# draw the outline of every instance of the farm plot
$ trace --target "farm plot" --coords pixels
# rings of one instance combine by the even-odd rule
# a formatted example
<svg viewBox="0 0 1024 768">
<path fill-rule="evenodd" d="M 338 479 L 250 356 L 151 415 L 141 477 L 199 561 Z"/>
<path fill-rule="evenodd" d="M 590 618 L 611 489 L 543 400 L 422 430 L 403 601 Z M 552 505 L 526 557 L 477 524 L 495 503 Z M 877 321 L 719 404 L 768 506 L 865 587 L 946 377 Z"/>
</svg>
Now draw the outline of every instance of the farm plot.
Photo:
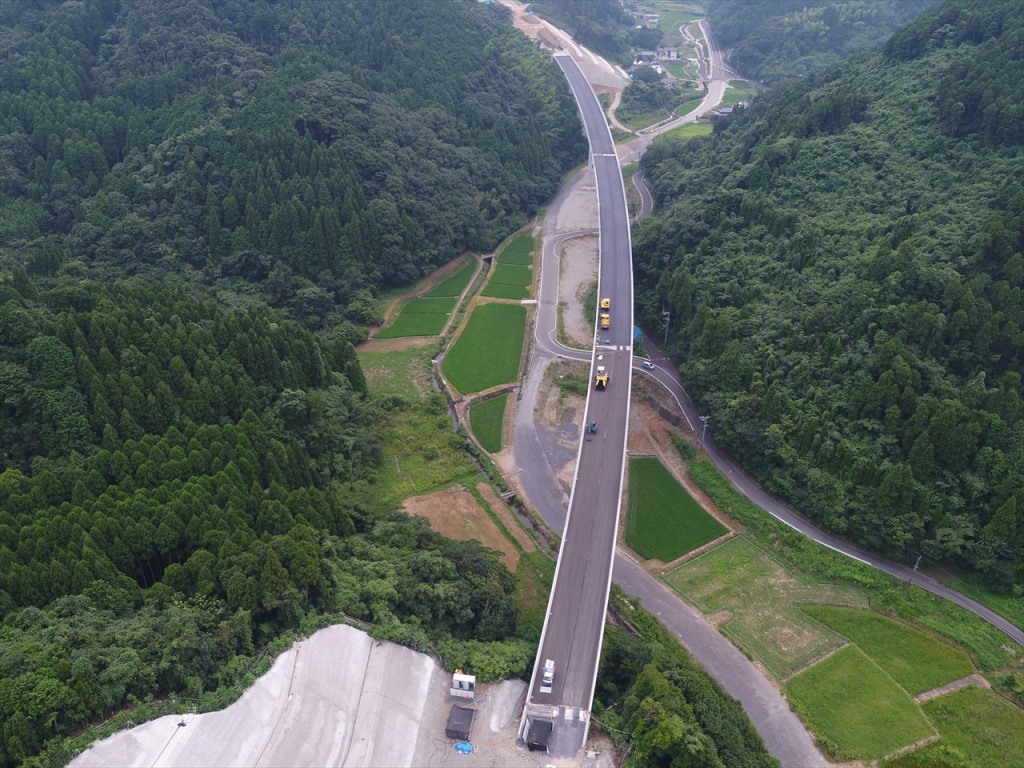
<svg viewBox="0 0 1024 768">
<path fill-rule="evenodd" d="M 626 526 L 626 543 L 636 552 L 644 558 L 669 562 L 705 544 L 726 533 L 726 528 L 702 509 L 656 457 L 632 458 L 629 463 L 629 501 Z"/>
<path fill-rule="evenodd" d="M 508 398 L 507 394 L 477 403 L 471 406 L 469 410 L 469 416 L 471 429 L 486 451 L 493 453 L 499 452 L 502 446 L 502 428 Z"/>
<path fill-rule="evenodd" d="M 800 604 L 813 603 L 843 604 L 866 607 L 866 601 L 859 591 L 852 588 L 805 583 L 791 575 L 775 560 L 742 537 L 737 537 L 668 572 L 664 578 L 670 586 L 706 613 L 722 612 L 729 619 L 720 629 L 761 662 L 779 679 L 791 674 L 846 642 L 837 633 L 812 619 L 800 609 Z"/>
<path fill-rule="evenodd" d="M 477 392 L 514 381 L 518 376 L 525 334 L 526 309 L 519 305 L 496 303 L 479 305 L 472 313 L 463 331 L 445 357 L 442 369 L 449 381 L 459 392 L 466 394 Z"/>
<path fill-rule="evenodd" d="M 423 399 L 431 390 L 430 361 L 435 349 L 430 345 L 379 351 L 367 351 L 363 349 L 357 349 L 357 354 L 370 390 L 374 395 L 395 395 L 414 400 Z"/>
<path fill-rule="evenodd" d="M 403 510 L 408 514 L 427 518 L 434 530 L 449 538 L 459 540 L 476 540 L 485 546 L 501 553 L 503 561 L 510 571 L 515 572 L 519 561 L 520 552 L 483 510 L 474 496 L 467 490 L 457 488 L 426 495 L 408 498 L 403 501 Z"/>
<path fill-rule="evenodd" d="M 520 236 L 512 240 L 496 258 L 493 270 L 481 295 L 495 298 L 524 299 L 529 297 L 533 278 L 532 270 L 534 239 L 528 236 Z"/>
<path fill-rule="evenodd" d="M 874 612 L 827 605 L 807 605 L 803 610 L 855 643 L 912 696 L 920 694 L 974 673 L 974 666 L 966 653 L 907 625 Z"/>
<path fill-rule="evenodd" d="M 452 275 L 440 283 L 425 295 L 427 297 L 457 297 L 461 295 L 472 278 L 475 274 L 477 269 L 477 262 L 471 259 L 462 267 Z"/>
<path fill-rule="evenodd" d="M 520 235 L 513 239 L 502 251 L 498 257 L 499 264 L 508 264 L 529 265 L 533 263 L 533 250 L 535 245 L 535 241 L 533 237 L 526 235 Z"/>
<path fill-rule="evenodd" d="M 791 679 L 786 686 L 787 695 L 818 733 L 836 745 L 843 758 L 875 760 L 936 733 L 919 707 L 906 692 L 856 646 L 848 646 Z"/>
<path fill-rule="evenodd" d="M 944 756 L 955 750 L 965 756 L 969 755 L 971 768 L 1024 768 L 1024 712 L 991 691 L 970 687 L 929 700 L 922 705 L 923 711 L 939 731 L 940 741 L 887 763 L 887 768 L 914 768 L 949 765 Z"/>
<path fill-rule="evenodd" d="M 416 298 L 407 303 L 393 323 L 376 334 L 373 338 L 384 339 L 414 336 L 430 336 L 440 334 L 454 309 L 456 302 L 456 298 Z"/>
<path fill-rule="evenodd" d="M 481 295 L 498 298 L 522 299 L 529 297 L 532 283 L 532 271 L 530 267 L 521 265 L 499 263 L 494 269 Z"/>
</svg>

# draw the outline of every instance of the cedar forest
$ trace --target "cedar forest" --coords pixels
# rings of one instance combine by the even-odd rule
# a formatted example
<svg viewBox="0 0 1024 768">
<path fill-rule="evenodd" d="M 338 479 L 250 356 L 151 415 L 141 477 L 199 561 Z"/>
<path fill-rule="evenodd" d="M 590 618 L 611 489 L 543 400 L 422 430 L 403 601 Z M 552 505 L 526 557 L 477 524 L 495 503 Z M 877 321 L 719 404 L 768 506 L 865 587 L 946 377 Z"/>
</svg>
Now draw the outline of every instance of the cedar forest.
<svg viewBox="0 0 1024 768">
<path fill-rule="evenodd" d="M 528 673 L 535 637 L 517 638 L 512 576 L 494 553 L 473 542 L 453 542 L 382 505 L 374 489 L 384 430 L 407 404 L 369 394 L 352 345 L 376 321 L 379 292 L 410 283 L 467 249 L 485 250 L 524 224 L 586 153 L 572 98 L 558 69 L 492 8 L 456 3 L 439 15 L 431 3 L 199 2 L 43 1 L 0 8 L 0 371 L 0 765 L 18 764 L 87 722 L 156 696 L 198 697 L 214 688 L 238 686 L 266 643 L 318 616 L 340 612 L 374 623 L 376 634 L 422 647 L 433 641 L 446 658 L 482 644 L 502 675 Z"/>
</svg>

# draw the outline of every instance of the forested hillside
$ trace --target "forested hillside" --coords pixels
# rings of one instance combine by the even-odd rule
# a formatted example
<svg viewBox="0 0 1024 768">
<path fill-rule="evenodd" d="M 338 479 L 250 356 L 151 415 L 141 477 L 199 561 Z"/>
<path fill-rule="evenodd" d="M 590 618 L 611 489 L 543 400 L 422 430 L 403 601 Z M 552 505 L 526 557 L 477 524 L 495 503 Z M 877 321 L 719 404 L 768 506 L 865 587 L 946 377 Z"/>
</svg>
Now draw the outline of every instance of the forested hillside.
<svg viewBox="0 0 1024 768">
<path fill-rule="evenodd" d="M 718 442 L 770 488 L 834 531 L 907 563 L 919 555 L 976 570 L 996 582 L 1020 584 L 1024 574 L 1024 415 L 1021 371 L 1024 363 L 1024 129 L 1022 65 L 1024 18 L 1014 0 L 950 1 L 897 32 L 885 47 L 760 98 L 706 140 L 657 142 L 642 160 L 662 214 L 640 227 L 633 244 L 641 315 L 653 326 L 664 308 L 671 313 L 670 347 Z"/>
<path fill-rule="evenodd" d="M 717 44 L 729 50 L 729 63 L 743 76 L 766 82 L 805 76 L 814 69 L 840 61 L 862 51 L 882 45 L 897 28 L 909 22 L 927 8 L 939 5 L 939 0 L 767 0 L 714 0 L 708 3 L 707 13 Z"/>
<path fill-rule="evenodd" d="M 662 38 L 661 30 L 644 28 L 636 29 L 633 17 L 626 13 L 620 0 L 534 0 L 530 5 L 531 10 L 566 30 L 577 42 L 622 65 L 627 66 L 632 63 L 634 50 L 648 50 L 657 47 Z"/>
<path fill-rule="evenodd" d="M 503 673 L 525 672 L 534 638 L 517 638 L 513 578 L 493 553 L 472 542 L 450 542 L 383 503 L 377 485 L 385 432 L 406 404 L 370 396 L 351 343 L 374 321 L 379 290 L 406 284 L 467 249 L 488 247 L 521 225 L 555 188 L 564 171 L 587 156 L 573 100 L 557 67 L 512 28 L 502 10 L 473 3 L 394 2 L 53 2 L 0 5 L 0 723 L 0 766 L 18 764 L 90 722 L 157 696 L 199 698 L 219 686 L 239 690 L 262 647 L 289 629 L 314 626 L 336 611 L 374 622 L 378 633 L 415 645 L 471 643 Z M 420 406 L 437 439 L 457 442 L 440 398 Z"/>
<path fill-rule="evenodd" d="M 561 174 L 586 156 L 570 93 L 555 65 L 509 26 L 502 8 L 455 2 L 439 13 L 434 3 L 387 0 L 370 3 L 257 3 L 238 0 L 123 3 L 95 0 L 86 3 L 6 4 L 0 12 L 5 34 L 0 65 L 0 248 L 6 269 L 26 263 L 32 276 L 74 271 L 104 279 L 139 273 L 216 283 L 228 299 L 243 302 L 254 293 L 311 326 L 350 320 L 359 326 L 375 320 L 368 296 L 381 287 L 406 284 L 466 249 L 485 249 L 513 231 L 552 193 Z"/>
</svg>

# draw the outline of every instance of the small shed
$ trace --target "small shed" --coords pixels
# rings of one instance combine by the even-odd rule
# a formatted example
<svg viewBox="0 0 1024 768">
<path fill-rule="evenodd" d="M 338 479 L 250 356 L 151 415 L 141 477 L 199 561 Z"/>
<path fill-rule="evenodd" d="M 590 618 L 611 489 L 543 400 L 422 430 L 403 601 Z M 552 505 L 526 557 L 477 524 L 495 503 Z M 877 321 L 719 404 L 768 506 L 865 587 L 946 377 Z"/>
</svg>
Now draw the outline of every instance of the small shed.
<svg viewBox="0 0 1024 768">
<path fill-rule="evenodd" d="M 473 700 L 475 695 L 476 676 L 463 674 L 457 669 L 452 678 L 452 682 L 449 691 L 450 696 Z"/>
<path fill-rule="evenodd" d="M 473 721 L 475 716 L 475 709 L 452 704 L 445 732 L 446 736 L 451 739 L 469 740 Z"/>
<path fill-rule="evenodd" d="M 545 720 L 535 719 L 531 721 L 527 737 L 527 746 L 530 751 L 547 751 L 547 746 L 548 740 L 553 729 L 553 723 Z"/>
</svg>

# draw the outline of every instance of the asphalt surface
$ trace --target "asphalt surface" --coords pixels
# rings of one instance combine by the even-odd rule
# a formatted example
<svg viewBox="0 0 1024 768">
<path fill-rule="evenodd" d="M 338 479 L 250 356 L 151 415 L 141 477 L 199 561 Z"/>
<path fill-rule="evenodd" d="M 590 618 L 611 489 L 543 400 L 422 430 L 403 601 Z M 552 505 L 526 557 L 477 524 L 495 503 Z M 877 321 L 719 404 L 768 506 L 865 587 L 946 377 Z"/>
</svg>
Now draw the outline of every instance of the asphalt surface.
<svg viewBox="0 0 1024 768">
<path fill-rule="evenodd" d="M 803 725 L 791 712 L 786 701 L 758 669 L 726 639 L 656 580 L 619 552 L 615 567 L 615 578 L 628 594 L 641 599 L 730 693 L 738 699 L 773 755 L 785 766 L 826 766 Z M 518 479 L 525 495 L 555 530 L 565 529 L 568 502 L 547 456 L 557 454 L 556 447 L 544 441 L 545 433 L 533 419 L 532 408 L 548 362 L 558 356 L 581 360 L 591 360 L 591 353 L 562 346 L 555 338 L 558 299 L 559 249 L 565 240 L 593 232 L 556 233 L 557 211 L 573 189 L 590 170 L 589 166 L 573 176 L 551 202 L 544 225 L 544 244 L 538 299 L 538 316 L 528 375 L 520 396 L 524 403 L 517 420 L 515 442 L 516 463 L 522 471 Z M 526 714 L 557 722 L 549 747 L 553 755 L 569 754 L 578 748 L 586 732 L 586 710 L 565 704 L 585 686 L 587 674 L 579 667 L 564 670 L 556 657 L 570 643 L 554 639 L 566 622 L 555 621 L 556 629 L 545 628 Z M 574 517 L 563 550 L 576 549 L 583 540 L 586 558 L 604 562 L 604 551 L 596 554 L 587 541 L 593 533 L 594 513 L 580 513 L 579 537 Z M 584 612 L 594 625 L 583 655 L 598 651 L 608 594 L 605 590 L 600 603 L 600 625 L 588 606 Z M 623 300 L 613 295 L 613 335 L 598 335 L 619 347 L 623 331 L 631 341 L 632 321 L 624 326 L 614 319 Z M 548 694 L 540 692 L 540 672 L 547 657 L 556 662 L 555 683 Z M 699 111 L 682 119 L 691 120 L 718 104 L 725 84 L 715 81 Z M 612 292 L 611 282 L 604 271 L 608 245 L 607 230 L 602 230 L 602 297 Z M 550 607 L 554 616 L 571 617 L 575 609 L 570 598 L 557 604 L 554 593 Z M 654 206 L 638 175 L 632 180 L 641 193 L 641 215 L 646 215 Z M 643 136 L 631 143 L 628 152 L 639 157 L 652 137 Z M 621 170 L 614 168 L 615 185 L 609 178 L 612 158 L 608 158 L 604 189 L 621 185 Z M 608 437 L 596 415 L 597 404 L 590 404 L 586 422 L 598 421 L 598 436 Z M 601 198 L 602 228 L 608 202 Z M 584 460 L 583 449 L 596 447 L 582 441 L 579 460 Z M 591 681 L 586 701 L 589 709 L 594 687 Z M 568 686 L 558 681 L 563 672 L 571 679 Z M 579 574 L 581 565 L 564 566 Z M 568 563 L 579 558 L 563 554 Z M 612 382 L 621 383 L 615 371 Z M 574 637 L 580 628 L 571 627 Z M 623 246 L 628 249 L 628 232 Z"/>
<path fill-rule="evenodd" d="M 644 172 L 642 169 L 635 172 L 631 178 L 631 182 L 636 190 L 640 198 L 640 209 L 633 221 L 638 221 L 651 213 L 653 209 L 653 199 L 647 187 L 643 182 L 644 176 Z"/>
<path fill-rule="evenodd" d="M 543 716 L 554 723 L 547 750 L 554 757 L 574 757 L 586 741 L 597 671 L 613 562 L 624 467 L 632 363 L 632 272 L 628 216 L 621 173 L 604 113 L 586 78 L 570 56 L 555 56 L 574 92 L 591 146 L 591 161 L 598 191 L 600 260 L 599 295 L 611 301 L 611 328 L 599 332 L 600 341 L 592 354 L 591 382 L 598 366 L 604 366 L 610 376 L 607 391 L 590 390 L 584 423 L 597 425 L 597 431 L 581 441 L 555 578 L 527 705 L 531 718 Z M 540 673 L 548 659 L 556 664 L 553 684 L 545 687 Z M 554 308 L 545 300 L 538 309 L 543 322 L 550 322 Z M 546 337 L 545 348 L 558 346 L 551 337 Z"/>
</svg>

